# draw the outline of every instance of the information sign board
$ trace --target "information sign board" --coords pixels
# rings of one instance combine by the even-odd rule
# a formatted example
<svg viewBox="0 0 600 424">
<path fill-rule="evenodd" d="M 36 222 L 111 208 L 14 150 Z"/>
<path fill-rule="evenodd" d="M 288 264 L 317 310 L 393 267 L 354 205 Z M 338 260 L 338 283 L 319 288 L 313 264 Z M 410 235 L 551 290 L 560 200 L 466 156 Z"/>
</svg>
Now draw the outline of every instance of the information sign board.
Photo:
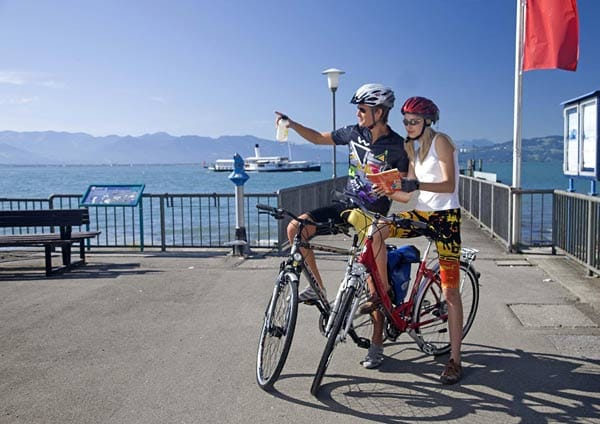
<svg viewBox="0 0 600 424">
<path fill-rule="evenodd" d="M 145 186 L 144 184 L 134 185 L 119 184 L 109 185 L 93 184 L 95 185 L 90 185 L 80 201 L 80 206 L 127 206 L 134 207 L 139 204 Z"/>
</svg>

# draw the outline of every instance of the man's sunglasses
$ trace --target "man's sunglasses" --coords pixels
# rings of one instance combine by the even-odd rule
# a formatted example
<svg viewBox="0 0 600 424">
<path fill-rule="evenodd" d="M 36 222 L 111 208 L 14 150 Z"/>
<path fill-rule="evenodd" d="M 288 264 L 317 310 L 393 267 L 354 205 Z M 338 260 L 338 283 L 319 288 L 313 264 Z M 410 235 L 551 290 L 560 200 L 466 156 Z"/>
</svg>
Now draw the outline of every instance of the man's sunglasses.
<svg viewBox="0 0 600 424">
<path fill-rule="evenodd" d="M 365 114 L 367 111 L 367 109 L 363 107 L 359 107 L 357 108 L 360 113 Z"/>
<path fill-rule="evenodd" d="M 407 120 L 409 119 L 405 119 L 404 118 L 403 123 L 405 126 L 415 126 L 423 122 L 423 119 L 413 119 Z"/>
</svg>

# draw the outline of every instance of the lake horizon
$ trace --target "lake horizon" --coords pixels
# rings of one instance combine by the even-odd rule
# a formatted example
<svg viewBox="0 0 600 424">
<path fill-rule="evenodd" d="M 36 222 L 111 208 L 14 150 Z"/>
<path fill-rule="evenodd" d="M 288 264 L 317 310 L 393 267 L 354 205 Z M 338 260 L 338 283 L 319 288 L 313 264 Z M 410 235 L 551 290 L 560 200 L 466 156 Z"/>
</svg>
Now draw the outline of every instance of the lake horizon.
<svg viewBox="0 0 600 424">
<path fill-rule="evenodd" d="M 0 181 L 0 196 L 6 198 L 46 198 L 53 194 L 83 194 L 89 185 L 114 184 L 145 184 L 145 193 L 159 194 L 164 193 L 223 193 L 234 192 L 235 185 L 228 179 L 229 172 L 214 172 L 197 163 L 187 164 L 75 165 L 0 165 L 3 177 Z M 275 192 L 280 189 L 321 181 L 332 177 L 332 163 L 321 163 L 321 172 L 248 173 L 249 179 L 244 186 L 245 193 L 266 193 Z M 563 174 L 561 161 L 549 162 L 523 162 L 521 167 L 522 189 L 552 189 L 567 190 L 570 178 Z M 495 173 L 500 183 L 511 186 L 512 174 L 512 162 L 484 162 L 481 171 Z M 590 179 L 574 178 L 576 192 L 587 194 L 590 189 Z M 347 164 L 338 162 L 336 170 L 337 176 L 347 175 Z"/>
</svg>

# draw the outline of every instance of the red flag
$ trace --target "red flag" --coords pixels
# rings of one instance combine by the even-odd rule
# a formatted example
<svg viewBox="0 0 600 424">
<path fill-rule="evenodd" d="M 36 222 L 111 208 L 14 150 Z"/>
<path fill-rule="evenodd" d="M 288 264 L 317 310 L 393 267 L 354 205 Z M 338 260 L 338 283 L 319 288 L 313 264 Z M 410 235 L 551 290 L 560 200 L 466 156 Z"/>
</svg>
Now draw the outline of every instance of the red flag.
<svg viewBox="0 0 600 424">
<path fill-rule="evenodd" d="M 523 71 L 538 69 L 550 69 L 554 68 L 576 71 L 579 52 L 578 41 L 578 34 L 579 30 L 576 0 L 526 0 L 526 7 L 525 34 L 523 60 Z"/>
</svg>

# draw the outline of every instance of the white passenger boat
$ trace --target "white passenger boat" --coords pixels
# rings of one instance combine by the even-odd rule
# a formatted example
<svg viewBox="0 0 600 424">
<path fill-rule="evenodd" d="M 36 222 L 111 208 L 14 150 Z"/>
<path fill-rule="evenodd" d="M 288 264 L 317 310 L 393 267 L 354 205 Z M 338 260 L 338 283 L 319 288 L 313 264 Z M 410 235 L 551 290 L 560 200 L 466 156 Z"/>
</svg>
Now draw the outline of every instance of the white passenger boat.
<svg viewBox="0 0 600 424">
<path fill-rule="evenodd" d="M 291 160 L 287 157 L 281 156 L 261 156 L 258 143 L 255 146 L 255 156 L 244 158 L 244 167 L 246 172 L 281 172 L 304 171 L 314 171 L 319 172 L 321 168 L 320 164 L 316 162 Z M 233 171 L 234 162 L 233 159 L 218 159 L 209 169 L 218 172 Z"/>
</svg>

